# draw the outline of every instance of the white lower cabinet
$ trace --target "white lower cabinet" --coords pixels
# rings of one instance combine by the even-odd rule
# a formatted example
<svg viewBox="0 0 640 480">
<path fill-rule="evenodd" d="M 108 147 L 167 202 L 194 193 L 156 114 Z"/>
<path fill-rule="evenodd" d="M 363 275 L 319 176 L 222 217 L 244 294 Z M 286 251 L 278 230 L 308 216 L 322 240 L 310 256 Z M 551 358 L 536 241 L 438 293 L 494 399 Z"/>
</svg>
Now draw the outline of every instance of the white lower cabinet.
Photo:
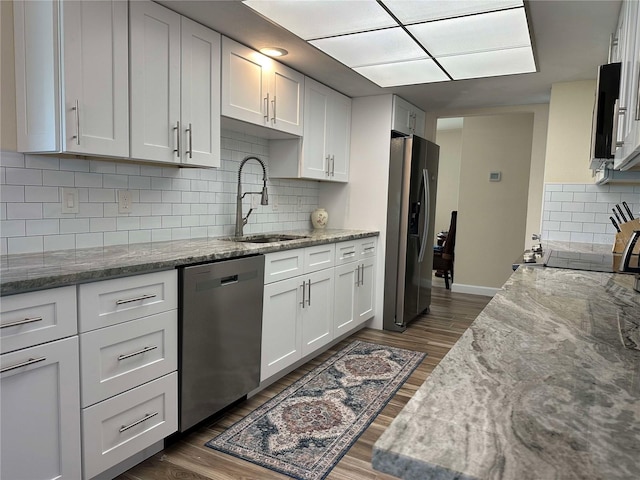
<svg viewBox="0 0 640 480">
<path fill-rule="evenodd" d="M 82 417 L 83 441 L 83 464 L 84 478 L 91 478 L 169 435 L 177 430 L 177 372 L 167 375 L 104 401 L 83 410 Z"/>
<path fill-rule="evenodd" d="M 9 480 L 59 479 L 78 480 L 81 476 L 80 447 L 80 415 L 78 337 L 74 336 L 68 338 L 0 355 L 1 375 L 0 393 L 1 423 L 0 478 Z"/>
<path fill-rule="evenodd" d="M 334 336 L 337 337 L 351 330 L 374 316 L 375 302 L 374 298 L 375 266 L 375 258 L 371 257 L 357 262 L 353 261 L 335 268 L 335 307 L 333 317 Z"/>
<path fill-rule="evenodd" d="M 265 256 L 265 282 L 263 311 L 261 382 L 269 378 L 317 351 L 342 335 L 351 331 L 374 316 L 374 291 L 376 252 L 376 237 L 369 237 L 346 242 L 319 245 L 300 249 L 272 253 Z"/>
</svg>

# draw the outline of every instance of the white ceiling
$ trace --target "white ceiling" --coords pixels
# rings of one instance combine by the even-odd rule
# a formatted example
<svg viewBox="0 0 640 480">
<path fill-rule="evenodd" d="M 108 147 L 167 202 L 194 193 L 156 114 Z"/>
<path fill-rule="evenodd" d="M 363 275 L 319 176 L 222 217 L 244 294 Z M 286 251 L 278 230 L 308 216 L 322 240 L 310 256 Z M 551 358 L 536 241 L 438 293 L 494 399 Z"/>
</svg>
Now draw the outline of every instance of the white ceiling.
<svg viewBox="0 0 640 480">
<path fill-rule="evenodd" d="M 279 61 L 351 97 L 396 93 L 426 111 L 436 111 L 505 105 L 548 103 L 552 84 L 558 82 L 594 79 L 598 65 L 606 63 L 610 33 L 615 31 L 621 0 L 525 0 L 538 69 L 537 73 L 386 88 L 379 87 L 291 33 L 265 19 L 237 0 L 161 0 L 158 2 L 235 40 L 257 50 L 268 45 L 285 48 L 290 53 Z"/>
</svg>

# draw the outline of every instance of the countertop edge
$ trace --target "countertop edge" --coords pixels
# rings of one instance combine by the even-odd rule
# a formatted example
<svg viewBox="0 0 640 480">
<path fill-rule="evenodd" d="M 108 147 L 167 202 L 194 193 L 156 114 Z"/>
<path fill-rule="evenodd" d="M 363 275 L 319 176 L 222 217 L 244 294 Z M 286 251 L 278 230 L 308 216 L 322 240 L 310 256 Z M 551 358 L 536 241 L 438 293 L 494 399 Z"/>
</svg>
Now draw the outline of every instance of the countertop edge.
<svg viewBox="0 0 640 480">
<path fill-rule="evenodd" d="M 370 237 L 379 236 L 378 231 L 340 229 L 335 231 L 329 230 L 318 233 L 319 237 L 302 238 L 285 242 L 260 244 L 237 243 L 214 237 L 167 242 L 149 243 L 149 250 L 154 250 L 160 246 L 171 253 L 185 243 L 193 245 L 203 244 L 199 248 L 206 251 L 193 254 L 176 255 L 158 252 L 158 256 L 163 256 L 167 258 L 147 259 L 136 257 L 134 252 L 144 250 L 145 244 L 137 244 L 128 246 L 133 251 L 128 253 L 127 259 L 117 263 L 117 259 L 110 265 L 104 264 L 110 261 L 105 251 L 109 248 L 86 249 L 66 252 L 71 257 L 80 252 L 83 258 L 91 258 L 93 251 L 100 262 L 94 267 L 79 267 L 67 266 L 68 272 L 61 271 L 65 267 L 59 265 L 48 268 L 59 268 L 61 273 L 38 273 L 38 267 L 31 265 L 31 272 L 24 273 L 25 278 L 5 281 L 4 274 L 0 286 L 0 297 L 5 296 L 96 281 L 173 269 L 184 266 L 260 254 L 264 254 Z M 1 273 L 5 273 L 11 269 L 20 270 L 19 260 L 20 256 L 12 256 L 14 266 L 7 267 L 9 256 L 4 256 Z M 50 256 L 56 255 L 65 256 L 65 251 L 49 252 Z M 301 234 L 301 231 L 288 232 L 276 232 Z M 25 264 L 23 269 L 28 270 L 30 266 Z M 46 258 L 47 252 L 40 257 Z M 121 246 L 124 251 L 127 246 Z M 47 267 L 43 266 L 43 272 Z"/>
</svg>

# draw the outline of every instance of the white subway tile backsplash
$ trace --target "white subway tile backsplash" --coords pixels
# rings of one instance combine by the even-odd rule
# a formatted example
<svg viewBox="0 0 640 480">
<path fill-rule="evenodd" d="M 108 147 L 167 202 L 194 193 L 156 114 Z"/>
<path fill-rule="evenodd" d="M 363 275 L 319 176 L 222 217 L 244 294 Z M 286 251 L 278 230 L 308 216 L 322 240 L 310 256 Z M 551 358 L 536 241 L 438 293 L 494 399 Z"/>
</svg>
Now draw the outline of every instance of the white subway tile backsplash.
<svg viewBox="0 0 640 480">
<path fill-rule="evenodd" d="M 0 222 L 0 229 L 3 237 L 22 237 L 26 235 L 26 220 L 4 220 Z"/>
<path fill-rule="evenodd" d="M 210 236 L 233 235 L 235 226 L 235 202 L 239 162 L 249 154 L 257 154 L 268 163 L 268 140 L 224 130 L 222 134 L 223 145 L 221 167 L 217 169 L 180 168 L 114 162 L 107 159 L 85 159 L 21 154 L 2 151 L 0 161 L 1 186 L 0 219 L 4 221 L 18 221 L 25 225 L 24 232 L 19 228 L 6 231 L 20 235 L 11 239 L 36 238 L 19 246 L 15 241 L 9 242 L 5 231 L 0 231 L 0 247 L 6 253 L 81 248 L 92 246 L 111 245 Z M 317 181 L 268 179 L 270 201 L 278 200 L 278 209 L 261 205 L 254 209 L 245 228 L 246 233 L 291 229 L 308 228 L 310 213 L 317 207 L 319 190 Z M 257 162 L 249 162 L 243 167 L 243 191 L 260 191 L 262 187 L 262 169 Z M 79 210 L 77 214 L 62 214 L 59 187 L 73 187 L 79 190 Z M 131 214 L 118 213 L 117 190 L 128 189 L 134 199 Z M 250 196 L 242 203 L 245 216 L 250 206 Z M 561 210 L 562 202 L 547 202 L 557 204 L 556 212 Z M 301 197 L 302 208 L 298 210 L 298 197 Z M 557 191 L 562 192 L 562 184 Z"/>
<path fill-rule="evenodd" d="M 640 198 L 637 191 L 638 186 L 628 185 L 604 185 L 600 186 L 591 184 L 545 184 L 544 193 L 542 232 L 544 239 L 588 243 L 613 244 L 615 237 L 615 230 L 610 221 L 610 216 L 614 216 L 611 208 L 625 200 L 634 213 L 640 210 Z M 571 199 L 563 195 L 572 195 Z"/>
<path fill-rule="evenodd" d="M 36 202 L 42 203 L 45 202 L 56 202 L 60 201 L 58 196 L 59 192 L 59 188 L 52 186 L 44 187 L 46 186 L 25 186 L 25 202 L 33 203 Z"/>
<path fill-rule="evenodd" d="M 44 237 L 44 247 L 43 247 L 45 251 L 60 250 L 68 250 L 76 248 L 76 238 L 75 234 L 68 234 L 66 235 L 49 235 Z"/>
<path fill-rule="evenodd" d="M 41 203 L 7 203 L 7 220 L 22 219 L 39 219 L 43 218 L 43 208 Z"/>
<path fill-rule="evenodd" d="M 43 251 L 43 236 L 31 236 L 29 237 L 13 237 L 7 238 L 8 244 L 8 254 L 16 254 L 29 253 Z"/>
</svg>

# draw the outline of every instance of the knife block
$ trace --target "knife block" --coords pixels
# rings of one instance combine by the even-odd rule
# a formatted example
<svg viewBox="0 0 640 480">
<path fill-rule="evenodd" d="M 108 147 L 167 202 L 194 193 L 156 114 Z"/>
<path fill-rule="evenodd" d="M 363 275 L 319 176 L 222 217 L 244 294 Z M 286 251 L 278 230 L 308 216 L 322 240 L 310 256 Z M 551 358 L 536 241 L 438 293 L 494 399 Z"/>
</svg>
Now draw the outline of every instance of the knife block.
<svg viewBox="0 0 640 480">
<path fill-rule="evenodd" d="M 613 268 L 617 273 L 624 250 L 634 230 L 640 230 L 640 218 L 636 218 L 636 219 L 623 223 L 619 225 L 621 231 L 616 234 L 615 240 L 612 251 L 613 255 Z"/>
</svg>

